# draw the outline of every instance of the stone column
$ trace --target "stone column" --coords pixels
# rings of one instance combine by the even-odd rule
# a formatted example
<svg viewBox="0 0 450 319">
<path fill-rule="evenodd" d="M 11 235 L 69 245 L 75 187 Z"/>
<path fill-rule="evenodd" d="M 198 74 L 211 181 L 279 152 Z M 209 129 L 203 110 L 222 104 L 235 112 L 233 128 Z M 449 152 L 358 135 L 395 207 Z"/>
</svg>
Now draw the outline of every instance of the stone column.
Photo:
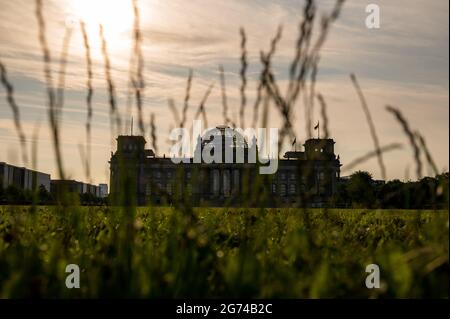
<svg viewBox="0 0 450 319">
<path fill-rule="evenodd" d="M 331 175 L 332 174 L 331 178 L 331 182 L 332 186 L 331 192 L 333 195 L 336 191 L 336 175 L 337 173 L 335 169 L 332 169 Z"/>
</svg>

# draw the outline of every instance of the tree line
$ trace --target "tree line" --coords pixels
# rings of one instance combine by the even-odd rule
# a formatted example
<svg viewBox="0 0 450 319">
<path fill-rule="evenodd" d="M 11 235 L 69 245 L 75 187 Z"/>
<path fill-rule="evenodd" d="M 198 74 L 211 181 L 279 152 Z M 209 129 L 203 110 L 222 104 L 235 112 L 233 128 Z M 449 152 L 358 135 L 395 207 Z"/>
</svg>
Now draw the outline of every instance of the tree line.
<svg viewBox="0 0 450 319">
<path fill-rule="evenodd" d="M 397 179 L 391 180 L 386 182 L 374 180 L 369 172 L 365 171 L 357 171 L 351 175 L 346 179 L 341 179 L 336 194 L 334 195 L 330 206 L 338 207 L 361 208 L 410 209 L 448 209 L 448 201 L 449 195 L 448 190 L 449 172 L 440 174 L 434 177 L 425 177 L 417 181 L 408 181 L 404 182 Z"/>
<path fill-rule="evenodd" d="M 357 171 L 351 175 L 346 179 L 341 179 L 336 192 L 330 200 L 329 207 L 344 208 L 367 208 L 372 209 L 376 208 L 385 209 L 448 209 L 449 190 L 448 188 L 449 174 L 448 172 L 432 177 L 425 177 L 417 181 L 408 181 L 404 182 L 397 179 L 388 181 L 387 182 L 374 180 L 371 174 L 366 171 Z M 29 205 L 33 203 L 40 205 L 52 205 L 57 203 L 60 199 L 50 192 L 41 184 L 36 191 L 30 190 L 24 190 L 16 186 L 12 185 L 4 189 L 0 185 L 0 204 Z M 82 205 L 104 205 L 108 204 L 108 198 L 101 198 L 89 193 L 80 194 L 74 193 L 68 193 L 66 200 L 71 203 L 78 203 Z"/>
</svg>

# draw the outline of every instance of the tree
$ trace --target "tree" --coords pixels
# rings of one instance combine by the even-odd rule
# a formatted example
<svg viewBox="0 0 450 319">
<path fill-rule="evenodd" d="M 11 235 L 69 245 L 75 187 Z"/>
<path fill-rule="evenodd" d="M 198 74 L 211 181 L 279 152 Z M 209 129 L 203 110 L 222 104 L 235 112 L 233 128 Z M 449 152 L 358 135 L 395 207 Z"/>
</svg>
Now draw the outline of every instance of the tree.
<svg viewBox="0 0 450 319">
<path fill-rule="evenodd" d="M 437 201 L 440 207 L 443 208 L 447 208 L 448 210 L 449 200 L 449 172 L 448 172 L 437 175 L 436 178 L 438 183 L 436 193 L 437 197 Z"/>
<path fill-rule="evenodd" d="M 369 172 L 363 171 L 357 171 L 350 176 L 347 186 L 347 192 L 350 199 L 353 207 L 357 207 L 372 208 L 375 204 L 375 196 L 374 185 L 373 181 L 372 176 Z"/>
<path fill-rule="evenodd" d="M 385 183 L 381 188 L 377 194 L 378 204 L 380 208 L 402 208 L 405 204 L 405 196 L 404 183 L 397 179 L 395 179 Z"/>
<path fill-rule="evenodd" d="M 11 185 L 7 187 L 5 191 L 5 195 L 7 203 L 15 204 L 19 204 L 23 202 L 25 199 L 24 193 L 21 189 L 14 185 Z"/>
<path fill-rule="evenodd" d="M 44 185 L 41 184 L 38 188 L 37 195 L 38 193 L 38 199 L 40 204 L 48 204 L 52 202 L 52 197 L 50 193 L 47 190 Z"/>
</svg>

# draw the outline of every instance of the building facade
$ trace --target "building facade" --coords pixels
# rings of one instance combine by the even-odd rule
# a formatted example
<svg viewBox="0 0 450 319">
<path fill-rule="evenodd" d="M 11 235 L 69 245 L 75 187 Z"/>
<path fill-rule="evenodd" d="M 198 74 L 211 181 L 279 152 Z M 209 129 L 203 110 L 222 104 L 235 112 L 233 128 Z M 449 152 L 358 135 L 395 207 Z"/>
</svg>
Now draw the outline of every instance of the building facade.
<svg viewBox="0 0 450 319">
<path fill-rule="evenodd" d="M 65 193 L 88 194 L 94 195 L 96 197 L 100 197 L 100 188 L 99 186 L 81 182 L 74 180 L 51 180 L 51 192 L 54 197 L 57 198 L 62 194 Z"/>
<path fill-rule="evenodd" d="M 5 163 L 6 162 L 0 162 L 0 185 L 5 189 L 9 186 L 14 186 L 21 189 L 26 190 L 34 190 L 40 187 L 41 185 L 44 186 L 47 191 L 50 191 L 50 174 L 43 173 L 38 171 L 31 170 L 24 167 L 19 167 Z"/>
<path fill-rule="evenodd" d="M 305 206 L 324 207 L 336 190 L 340 174 L 340 160 L 334 153 L 334 141 L 330 139 L 310 139 L 305 142 L 303 151 L 286 152 L 282 158 L 278 159 L 278 168 L 276 173 L 268 175 L 259 174 L 260 162 L 250 162 L 252 152 L 259 153 L 254 139 L 251 147 L 239 133 L 224 126 L 220 126 L 197 140 L 195 152 L 204 152 L 206 148 L 210 149 L 222 147 L 222 159 L 213 162 L 197 161 L 193 158 L 182 158 L 175 163 L 173 158 L 155 156 L 153 150 L 145 149 L 146 140 L 141 136 L 118 136 L 117 141 L 117 151 L 111 154 L 110 165 L 110 196 L 118 202 L 129 201 L 142 205 L 150 204 L 169 205 L 179 200 L 187 200 L 191 206 L 241 206 L 245 203 L 250 206 L 282 207 L 287 206 Z M 225 163 L 226 148 L 232 149 L 233 163 Z M 230 138 L 225 135 L 231 130 L 233 136 Z"/>
<path fill-rule="evenodd" d="M 102 183 L 98 185 L 99 189 L 99 197 L 102 198 L 106 198 L 108 195 L 108 185 L 104 183 Z"/>
</svg>

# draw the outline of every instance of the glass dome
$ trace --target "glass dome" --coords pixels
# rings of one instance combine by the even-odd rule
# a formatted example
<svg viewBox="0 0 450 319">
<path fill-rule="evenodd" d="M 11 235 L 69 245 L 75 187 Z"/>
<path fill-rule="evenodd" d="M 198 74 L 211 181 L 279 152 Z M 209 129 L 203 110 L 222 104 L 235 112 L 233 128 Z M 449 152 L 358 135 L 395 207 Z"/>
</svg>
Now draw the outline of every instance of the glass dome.
<svg viewBox="0 0 450 319">
<path fill-rule="evenodd" d="M 203 135 L 201 145 L 203 150 L 205 145 L 209 145 L 216 148 L 222 146 L 223 149 L 228 148 L 234 148 L 232 149 L 239 148 L 248 149 L 248 144 L 243 135 L 236 130 L 227 126 L 223 125 L 209 130 Z M 212 145 L 209 143 L 213 143 Z"/>
</svg>

